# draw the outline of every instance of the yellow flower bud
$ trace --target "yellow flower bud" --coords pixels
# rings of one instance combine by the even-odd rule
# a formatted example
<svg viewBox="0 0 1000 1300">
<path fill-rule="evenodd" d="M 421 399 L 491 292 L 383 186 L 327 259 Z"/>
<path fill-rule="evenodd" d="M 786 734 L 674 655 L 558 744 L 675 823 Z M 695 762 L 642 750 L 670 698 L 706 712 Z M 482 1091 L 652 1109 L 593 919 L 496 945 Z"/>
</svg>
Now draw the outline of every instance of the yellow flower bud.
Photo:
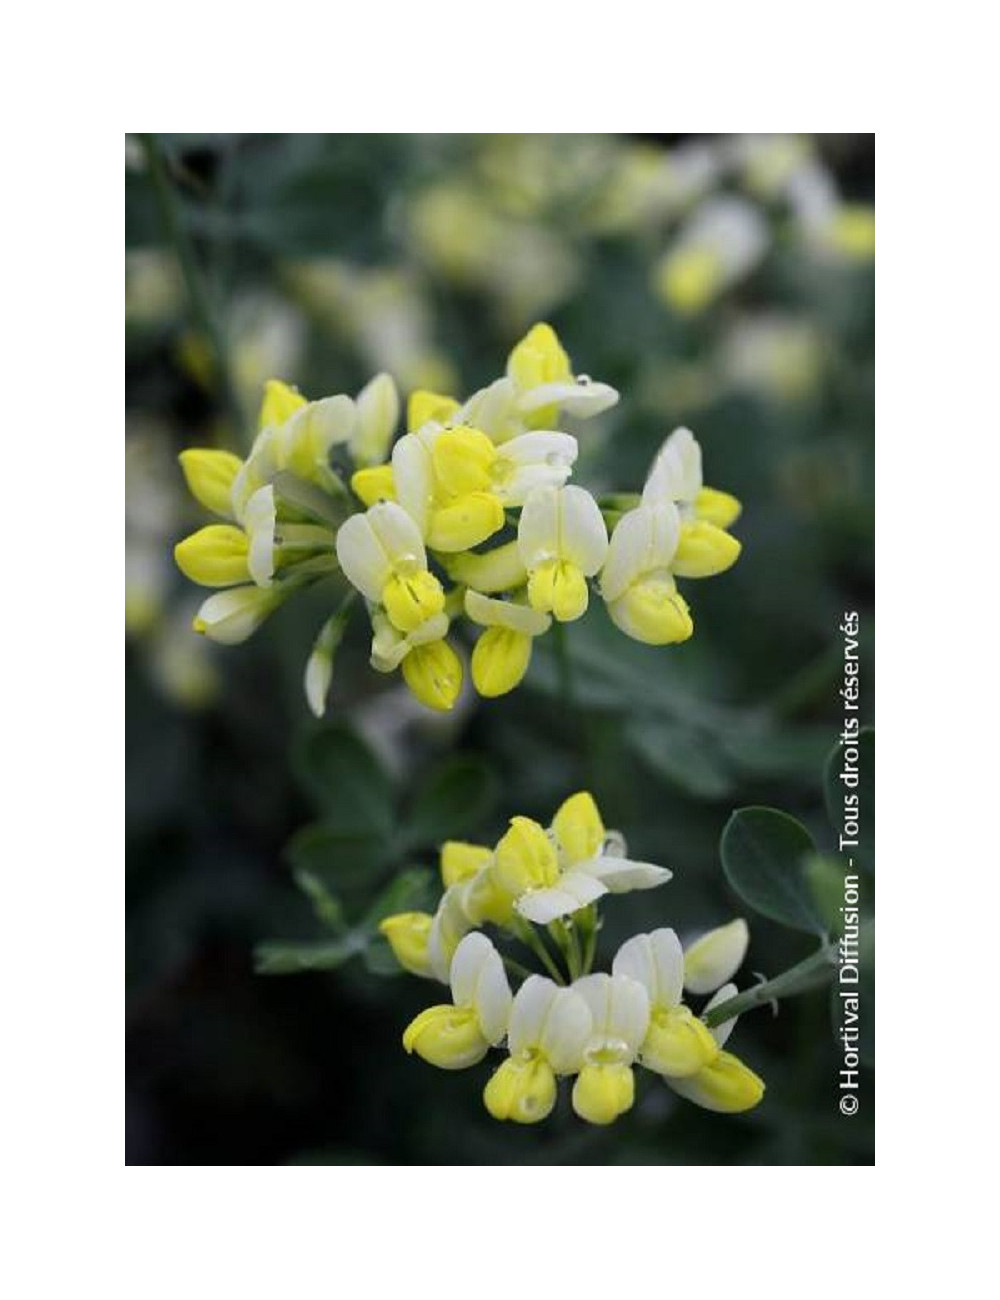
<svg viewBox="0 0 1000 1300">
<path fill-rule="evenodd" d="M 280 380 L 272 379 L 265 383 L 265 393 L 259 416 L 259 425 L 261 429 L 281 426 L 299 409 L 307 404 L 307 400 L 294 388 Z"/>
<path fill-rule="evenodd" d="M 749 943 L 749 930 L 745 920 L 740 918 L 728 924 L 708 932 L 686 949 L 684 956 L 684 985 L 691 992 L 698 994 L 712 993 L 730 980 L 743 962 Z"/>
<path fill-rule="evenodd" d="M 409 396 L 407 418 L 407 427 L 410 432 L 419 429 L 432 420 L 442 423 L 446 422 L 459 408 L 459 403 L 451 397 L 424 390 L 416 390 Z"/>
<path fill-rule="evenodd" d="M 493 853 L 488 847 L 457 841 L 448 841 L 442 845 L 440 855 L 440 869 L 443 882 L 446 888 L 473 878 L 492 861 Z"/>
<path fill-rule="evenodd" d="M 492 1117 L 498 1120 L 508 1120 L 524 1124 L 541 1121 L 549 1115 L 555 1105 L 557 1090 L 555 1075 L 550 1065 L 539 1056 L 533 1055 L 524 1060 L 509 1058 L 496 1071 L 486 1085 L 483 1096 L 486 1107 Z"/>
<path fill-rule="evenodd" d="M 717 1043 L 703 1022 L 694 1016 L 688 1007 L 680 1005 L 672 1008 L 660 1007 L 654 1008 L 649 1029 L 641 1050 L 641 1058 L 644 1066 L 664 1076 L 685 1077 L 695 1074 L 714 1060 L 719 1051 Z"/>
<path fill-rule="evenodd" d="M 682 525 L 678 547 L 671 564 L 672 571 L 679 577 L 698 578 L 713 576 L 722 573 L 735 563 L 741 552 L 741 543 L 729 533 L 709 522 L 698 520 Z"/>
<path fill-rule="evenodd" d="M 379 931 L 386 937 L 397 960 L 404 969 L 418 976 L 432 977 L 433 973 L 428 954 L 428 942 L 433 919 L 429 914 L 412 912 L 387 917 L 379 924 Z"/>
<path fill-rule="evenodd" d="M 580 1072 L 573 1087 L 572 1100 L 574 1109 L 581 1118 L 595 1124 L 604 1125 L 609 1124 L 633 1106 L 635 1089 L 633 1071 L 627 1064 L 587 1064 Z"/>
<path fill-rule="evenodd" d="M 569 357 L 561 345 L 555 330 L 545 322 L 535 324 L 513 349 L 508 358 L 507 373 L 521 389 L 526 390 L 545 384 L 572 379 L 572 373 Z"/>
<path fill-rule="evenodd" d="M 391 463 L 358 470 L 351 477 L 351 487 L 357 497 L 367 506 L 371 506 L 380 501 L 396 501 L 396 496 Z"/>
<path fill-rule="evenodd" d="M 584 614 L 589 604 L 589 594 L 586 578 L 577 566 L 567 561 L 554 560 L 543 564 L 532 572 L 528 584 L 528 595 L 531 606 L 537 610 L 551 613 L 560 622 L 574 621 Z"/>
<path fill-rule="evenodd" d="M 463 673 L 461 662 L 455 652 L 444 639 L 413 647 L 402 662 L 402 673 L 408 687 L 419 700 L 428 707 L 440 711 L 449 711 L 453 708 L 461 689 Z"/>
<path fill-rule="evenodd" d="M 231 495 L 233 483 L 243 463 L 238 457 L 228 452 L 209 449 L 190 449 L 180 453 L 179 460 L 188 487 L 191 493 L 200 504 L 213 513 L 225 518 L 233 518 Z"/>
<path fill-rule="evenodd" d="M 605 828 L 592 794 L 585 792 L 578 792 L 565 800 L 558 810 L 553 820 L 553 829 L 560 848 L 568 862 L 573 863 L 586 861 L 597 856 L 605 840 Z"/>
<path fill-rule="evenodd" d="M 530 890 L 550 887 L 560 878 L 557 854 L 550 838 L 538 823 L 528 817 L 516 816 L 511 819 L 510 828 L 498 843 L 495 851 L 494 876 L 500 887 L 515 898 Z"/>
<path fill-rule="evenodd" d="M 729 493 L 708 487 L 701 487 L 695 498 L 694 505 L 697 518 L 713 524 L 720 528 L 727 529 L 738 519 L 742 509 L 740 501 Z"/>
<path fill-rule="evenodd" d="M 426 569 L 409 574 L 394 573 L 389 579 L 382 591 L 382 602 L 391 621 L 398 630 L 407 633 L 412 632 L 427 620 L 442 612 L 445 601 L 444 591 L 438 579 Z"/>
<path fill-rule="evenodd" d="M 249 543 L 244 531 L 231 525 L 218 524 L 205 527 L 181 541 L 174 548 L 175 560 L 182 573 L 191 580 L 205 586 L 214 587 L 230 586 L 249 581 L 248 559 Z"/>
<path fill-rule="evenodd" d="M 403 1047 L 409 1053 L 415 1052 L 428 1063 L 443 1069 L 462 1069 L 478 1063 L 487 1054 L 489 1044 L 481 1032 L 475 1008 L 450 1005 L 439 1005 L 428 1008 L 417 1016 L 406 1029 L 403 1036 Z"/>
<path fill-rule="evenodd" d="M 474 648 L 471 662 L 473 682 L 480 695 L 487 698 L 494 698 L 510 692 L 521 682 L 527 670 L 532 655 L 532 638 L 525 634 L 505 627 L 495 626 L 487 629 L 479 638 Z"/>
<path fill-rule="evenodd" d="M 431 456 L 436 484 L 440 491 L 457 496 L 487 491 L 493 482 L 491 471 L 498 459 L 497 449 L 487 435 L 469 426 L 460 426 L 443 432 L 433 442 Z"/>
</svg>

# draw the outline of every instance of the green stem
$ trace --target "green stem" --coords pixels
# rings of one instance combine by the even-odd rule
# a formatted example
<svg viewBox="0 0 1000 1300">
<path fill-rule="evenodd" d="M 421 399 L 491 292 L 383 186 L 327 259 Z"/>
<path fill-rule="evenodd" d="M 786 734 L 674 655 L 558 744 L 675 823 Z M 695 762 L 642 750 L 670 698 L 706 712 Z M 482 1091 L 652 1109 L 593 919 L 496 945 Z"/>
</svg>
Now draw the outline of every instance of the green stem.
<svg viewBox="0 0 1000 1300">
<path fill-rule="evenodd" d="M 573 924 L 564 918 L 558 918 L 550 927 L 550 931 L 558 944 L 566 962 L 571 982 L 576 979 L 582 974 L 582 956 L 577 933 Z"/>
<path fill-rule="evenodd" d="M 832 978 L 838 962 L 838 951 L 836 943 L 825 943 L 817 952 L 773 979 L 749 989 L 714 1007 L 703 1016 L 706 1026 L 712 1028 L 735 1016 L 752 1009 L 769 1003 L 780 997 L 787 997 L 824 984 Z"/>
<path fill-rule="evenodd" d="M 540 937 L 529 923 L 520 918 L 515 918 L 514 931 L 525 945 L 531 949 L 557 984 L 564 985 L 566 981 L 554 960 Z"/>
<path fill-rule="evenodd" d="M 590 903 L 585 912 L 585 919 L 581 924 L 584 934 L 582 966 L 583 974 L 590 974 L 593 968 L 596 954 L 599 926 L 596 907 Z"/>
<path fill-rule="evenodd" d="M 502 960 L 505 967 L 509 972 L 521 978 L 528 978 L 533 973 L 526 966 L 507 956 L 502 956 Z"/>
<path fill-rule="evenodd" d="M 552 629 L 561 692 L 563 697 L 563 703 L 567 711 L 573 711 L 575 707 L 575 696 L 573 686 L 573 674 L 565 625 L 557 620 L 553 620 Z"/>
<path fill-rule="evenodd" d="M 192 317 L 196 325 L 205 336 L 214 354 L 215 369 L 222 402 L 232 423 L 238 442 L 243 432 L 243 417 L 232 382 L 228 360 L 228 351 L 223 333 L 213 313 L 188 233 L 183 223 L 177 197 L 168 177 L 164 156 L 157 135 L 145 134 L 140 136 L 146 156 L 150 178 L 158 211 L 168 241 L 177 257 L 188 295 Z"/>
</svg>

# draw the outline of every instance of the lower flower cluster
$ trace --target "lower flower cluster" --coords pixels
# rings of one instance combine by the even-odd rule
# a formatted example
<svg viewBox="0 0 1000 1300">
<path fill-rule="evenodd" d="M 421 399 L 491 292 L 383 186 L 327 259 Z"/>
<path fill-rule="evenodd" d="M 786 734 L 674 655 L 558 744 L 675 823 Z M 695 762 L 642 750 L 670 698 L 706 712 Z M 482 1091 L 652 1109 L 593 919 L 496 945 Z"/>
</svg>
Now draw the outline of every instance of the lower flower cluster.
<svg viewBox="0 0 1000 1300">
<path fill-rule="evenodd" d="M 600 923 L 596 901 L 606 893 L 655 886 L 671 878 L 667 869 L 626 859 L 622 837 L 605 829 L 592 796 L 582 791 L 564 802 L 547 830 L 528 818 L 516 817 L 495 848 L 453 842 L 443 846 L 440 863 L 445 892 L 435 915 L 411 913 L 386 918 L 381 927 L 400 963 L 411 972 L 449 984 L 452 1001 L 428 1007 L 411 1022 L 402 1037 L 405 1049 L 438 1068 L 453 1070 L 475 1066 L 494 1048 L 506 1048 L 506 1055 L 485 1086 L 484 1103 L 493 1118 L 529 1124 L 544 1119 L 555 1107 L 560 1077 L 573 1077 L 572 1105 L 582 1120 L 608 1125 L 633 1105 L 636 1064 L 659 1076 L 679 1095 L 709 1110 L 732 1114 L 753 1107 L 763 1098 L 764 1082 L 725 1047 L 737 1020 L 735 1016 L 709 1027 L 704 1017 L 737 996 L 732 977 L 745 957 L 749 935 L 743 919 L 718 928 L 685 949 L 673 929 L 661 928 L 629 938 L 616 952 L 609 972 L 592 972 Z M 548 972 L 543 976 L 504 955 L 478 926 L 488 922 L 529 950 Z M 683 998 L 712 994 L 699 1017 Z M 515 994 L 510 986 L 509 970 L 523 979 Z"/>
</svg>

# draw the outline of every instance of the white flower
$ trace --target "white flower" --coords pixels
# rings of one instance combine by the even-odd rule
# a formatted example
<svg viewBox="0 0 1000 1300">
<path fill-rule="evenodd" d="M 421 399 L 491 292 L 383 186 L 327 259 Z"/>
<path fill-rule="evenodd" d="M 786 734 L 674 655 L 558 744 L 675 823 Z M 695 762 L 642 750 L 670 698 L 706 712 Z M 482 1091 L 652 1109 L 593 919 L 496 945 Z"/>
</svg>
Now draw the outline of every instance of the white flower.
<svg viewBox="0 0 1000 1300">
<path fill-rule="evenodd" d="M 496 1119 L 527 1123 L 539 1122 L 550 1113 L 555 1103 L 557 1091 L 556 1076 L 576 1073 L 584 1063 L 583 1052 L 593 1034 L 593 1018 L 585 999 L 572 988 L 560 988 L 549 979 L 534 974 L 524 982 L 514 998 L 509 1021 L 508 1038 L 509 1057 L 492 1076 L 484 1090 L 484 1101 L 489 1112 Z"/>
<path fill-rule="evenodd" d="M 587 1004 L 593 1020 L 592 1034 L 584 1050 L 584 1063 L 574 1085 L 572 1098 L 575 1111 L 582 1118 L 596 1124 L 608 1124 L 630 1108 L 634 1100 L 634 1076 L 631 1068 L 646 1037 L 649 1021 L 649 999 L 646 990 L 641 984 L 625 975 L 601 973 L 587 976 L 574 982 L 572 988 Z"/>
<path fill-rule="evenodd" d="M 652 504 L 644 502 L 621 518 L 613 531 L 600 582 L 601 592 L 611 618 L 619 628 L 632 638 L 647 644 L 660 645 L 682 642 L 693 634 L 693 622 L 686 602 L 677 590 L 672 568 L 681 534 L 681 520 L 676 506 L 668 499 Z"/>
<path fill-rule="evenodd" d="M 599 571 L 608 552 L 607 529 L 595 499 L 583 488 L 571 486 L 563 488 L 539 488 L 525 500 L 518 527 L 518 548 L 528 574 L 528 598 L 533 608 L 553 615 L 558 621 L 572 621 L 583 615 L 589 603 L 587 579 Z"/>
<path fill-rule="evenodd" d="M 391 622 L 402 634 L 412 633 L 429 619 L 440 614 L 444 607 L 444 592 L 438 579 L 428 571 L 426 551 L 419 530 L 405 510 L 395 502 L 381 502 L 349 518 L 338 530 L 336 541 L 337 556 L 345 576 L 371 603 L 383 606 Z"/>
<path fill-rule="evenodd" d="M 695 1074 L 714 1059 L 719 1048 L 709 1030 L 681 1001 L 684 978 L 684 956 L 679 939 L 673 930 L 664 928 L 648 934 L 636 935 L 621 946 L 613 961 L 613 974 L 628 976 L 643 985 L 650 999 L 650 1021 L 646 1036 L 641 1046 L 641 1061 L 644 1066 L 664 1076 L 685 1077 Z"/>
<path fill-rule="evenodd" d="M 219 592 L 208 598 L 201 606 L 193 622 L 194 630 L 221 644 L 234 645 L 248 639 L 281 602 L 283 597 L 279 588 L 264 589 L 254 586 L 241 586 Z"/>
<path fill-rule="evenodd" d="M 406 1052 L 415 1052 L 429 1063 L 445 1069 L 461 1069 L 475 1064 L 485 1056 L 490 1046 L 498 1044 L 506 1033 L 511 1010 L 512 996 L 500 956 L 490 941 L 477 931 L 466 936 L 456 948 L 449 970 L 453 1004 L 429 1007 L 412 1021 L 402 1037 Z"/>
</svg>

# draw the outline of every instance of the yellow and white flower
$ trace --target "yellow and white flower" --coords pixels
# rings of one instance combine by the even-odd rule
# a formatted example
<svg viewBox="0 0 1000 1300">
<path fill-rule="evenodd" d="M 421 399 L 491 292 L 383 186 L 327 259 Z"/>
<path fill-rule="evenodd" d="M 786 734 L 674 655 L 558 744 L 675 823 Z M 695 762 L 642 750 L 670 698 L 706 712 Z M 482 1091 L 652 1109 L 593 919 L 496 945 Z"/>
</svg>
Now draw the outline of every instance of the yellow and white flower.
<svg viewBox="0 0 1000 1300">
<path fill-rule="evenodd" d="M 738 1113 L 753 1108 L 762 1100 L 765 1089 L 764 1082 L 737 1057 L 723 1049 L 735 1026 L 737 1016 L 709 1030 L 719 1050 L 712 1060 L 693 1075 L 682 1077 L 666 1077 L 667 1084 L 679 1095 L 708 1110 L 723 1113 Z M 720 989 L 705 1007 L 706 1012 L 736 996 L 737 988 L 733 983 Z"/>
<path fill-rule="evenodd" d="M 202 604 L 193 622 L 193 630 L 220 644 L 235 645 L 248 639 L 280 604 L 284 594 L 280 588 L 262 589 L 256 586 L 239 586 L 215 593 Z"/>
<path fill-rule="evenodd" d="M 619 948 L 612 965 L 612 974 L 628 976 L 646 988 L 650 1004 L 650 1023 L 640 1049 L 641 1064 L 654 1072 L 674 1078 L 691 1076 L 713 1061 L 719 1049 L 710 1031 L 682 1002 L 685 961 L 680 941 L 673 929 L 663 928 L 648 934 L 635 935 Z"/>
<path fill-rule="evenodd" d="M 416 433 L 407 434 L 396 443 L 392 455 L 392 480 L 396 498 L 416 522 L 430 549 L 450 553 L 464 551 L 489 539 L 504 526 L 506 507 L 520 507 L 535 488 L 561 485 L 569 477 L 577 455 L 576 439 L 562 432 L 537 431 L 520 435 L 498 447 L 483 430 L 464 423 L 445 428 L 431 421 Z"/>
<path fill-rule="evenodd" d="M 449 979 L 454 1004 L 433 1006 L 420 1013 L 409 1025 L 403 1035 L 403 1046 L 408 1053 L 415 1052 L 429 1063 L 443 1069 L 462 1069 L 477 1063 L 506 1035 L 511 1011 L 512 997 L 501 957 L 487 937 L 476 931 L 466 936 L 458 945 L 451 961 Z"/>
<path fill-rule="evenodd" d="M 575 376 L 568 356 L 551 326 L 545 323 L 538 323 L 531 328 L 510 353 L 507 364 L 507 375 L 516 390 L 515 404 L 519 413 L 538 426 L 544 426 L 554 421 L 561 411 L 578 418 L 588 418 L 601 413 L 617 403 L 620 394 L 608 384 L 592 381 L 587 375 Z"/>
<path fill-rule="evenodd" d="M 336 541 L 337 556 L 345 576 L 371 603 L 384 609 L 393 627 L 405 635 L 414 632 L 430 619 L 443 613 L 445 598 L 440 582 L 428 569 L 424 544 L 417 526 L 401 506 L 392 502 L 383 502 L 370 507 L 366 513 L 351 516 L 338 530 Z"/>
<path fill-rule="evenodd" d="M 484 1102 L 492 1118 L 531 1124 L 543 1120 L 553 1109 L 557 1094 L 557 1076 L 575 1074 L 584 1066 L 584 1051 L 593 1036 L 593 1017 L 585 999 L 574 988 L 560 988 L 551 980 L 534 974 L 522 984 L 513 1000 L 508 1031 L 509 1056 L 493 1074 L 484 1091 Z"/>
<path fill-rule="evenodd" d="M 551 618 L 525 604 L 491 598 L 469 588 L 465 594 L 465 612 L 471 620 L 486 629 L 476 642 L 471 663 L 473 683 L 481 696 L 494 699 L 511 691 L 522 681 L 530 662 L 534 638 L 545 633 L 551 625 Z"/>
<path fill-rule="evenodd" d="M 671 871 L 652 864 L 631 861 L 618 852 L 620 841 L 607 834 L 592 796 L 583 791 L 566 800 L 555 815 L 550 834 L 529 817 L 515 817 L 496 848 L 492 873 L 499 888 L 515 900 L 515 910 L 528 921 L 544 925 L 577 911 L 607 893 L 621 893 L 656 887 L 670 879 Z"/>
<path fill-rule="evenodd" d="M 672 568 L 681 534 L 681 521 L 677 508 L 669 499 L 653 503 L 644 503 L 623 515 L 612 532 L 606 561 L 601 574 L 600 589 L 611 619 L 627 636 L 650 645 L 676 644 L 686 640 L 693 634 L 693 623 L 687 603 L 677 590 Z"/>
<path fill-rule="evenodd" d="M 448 616 L 443 612 L 429 617 L 411 632 L 403 633 L 394 626 L 385 611 L 373 607 L 371 614 L 373 630 L 370 663 L 377 672 L 390 673 L 400 668 L 406 684 L 417 698 L 428 707 L 440 711 L 450 711 L 458 699 L 464 675 L 461 660 L 445 639 L 449 626 Z"/>
<path fill-rule="evenodd" d="M 355 422 L 348 444 L 351 457 L 356 465 L 363 467 L 380 465 L 387 457 L 399 419 L 400 403 L 398 391 L 391 376 L 383 372 L 376 375 L 358 394 L 355 400 Z"/>
<path fill-rule="evenodd" d="M 650 1013 L 648 993 L 643 985 L 625 975 L 600 973 L 586 976 L 573 982 L 572 989 L 588 1006 L 593 1021 L 591 1034 L 583 1051 L 583 1063 L 573 1088 L 572 1099 L 574 1109 L 580 1117 L 594 1124 L 607 1125 L 631 1108 L 634 1100 L 635 1086 L 632 1066 L 647 1035 Z"/>
<path fill-rule="evenodd" d="M 524 504 L 518 526 L 518 548 L 528 576 L 528 600 L 535 610 L 551 614 L 560 622 L 572 621 L 582 616 L 589 603 L 588 579 L 600 570 L 608 553 L 607 531 L 601 511 L 593 497 L 581 487 L 571 486 L 563 488 L 541 488 L 531 493 Z"/>
</svg>

